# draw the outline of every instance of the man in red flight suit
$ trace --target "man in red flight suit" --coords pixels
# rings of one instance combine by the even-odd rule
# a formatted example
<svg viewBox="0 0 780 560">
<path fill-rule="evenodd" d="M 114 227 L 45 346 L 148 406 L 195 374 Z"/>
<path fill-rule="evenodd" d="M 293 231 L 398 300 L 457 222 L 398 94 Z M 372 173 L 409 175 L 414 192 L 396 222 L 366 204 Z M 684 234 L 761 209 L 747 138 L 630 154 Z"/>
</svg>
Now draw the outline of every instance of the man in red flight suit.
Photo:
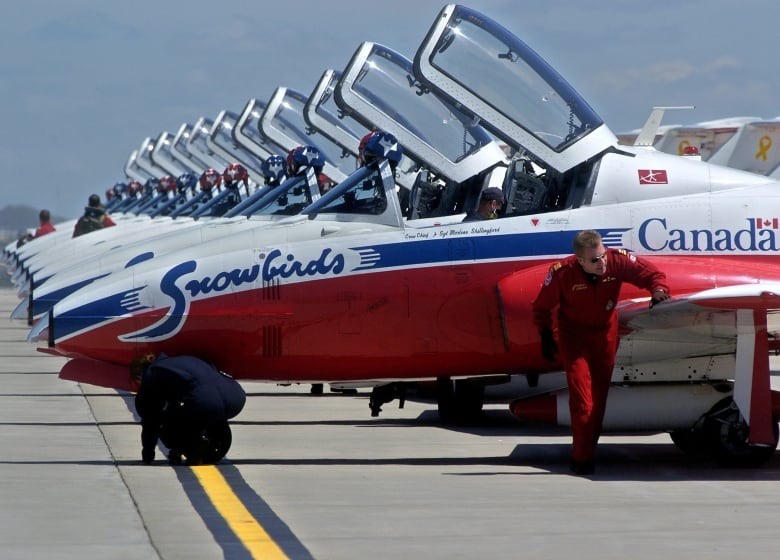
<svg viewBox="0 0 780 560">
<path fill-rule="evenodd" d="M 572 471 L 578 474 L 592 474 L 595 469 L 595 449 L 600 435 L 618 343 L 618 325 L 616 308 L 622 283 L 627 282 L 652 293 L 651 306 L 670 297 L 665 274 L 651 264 L 623 250 L 605 249 L 600 234 L 592 230 L 586 230 L 578 233 L 573 242 L 574 255 L 552 265 L 533 304 L 534 320 L 542 339 L 542 355 L 552 362 L 559 350 L 553 335 L 553 311 L 557 308 L 558 343 L 560 347 L 560 360 L 566 372 L 570 395 L 569 404 L 572 428 Z"/>
</svg>

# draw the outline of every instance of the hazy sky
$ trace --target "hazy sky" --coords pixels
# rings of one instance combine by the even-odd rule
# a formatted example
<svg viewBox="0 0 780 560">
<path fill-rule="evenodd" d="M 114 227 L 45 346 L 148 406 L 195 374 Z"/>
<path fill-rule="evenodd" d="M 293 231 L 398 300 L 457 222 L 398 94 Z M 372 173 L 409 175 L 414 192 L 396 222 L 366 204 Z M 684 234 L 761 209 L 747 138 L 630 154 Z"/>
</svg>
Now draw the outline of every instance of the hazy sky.
<svg viewBox="0 0 780 560">
<path fill-rule="evenodd" d="M 428 0 L 395 0 L 386 3 L 343 0 L 252 1 L 234 0 L 137 0 L 130 2 L 98 0 L 30 0 L 15 3 L 14 15 L 0 18 L 0 208 L 13 203 L 47 208 L 63 217 L 77 217 L 91 192 L 102 194 L 117 181 L 125 180 L 124 166 L 130 153 L 146 138 L 166 130 L 175 133 L 183 122 L 194 123 L 200 115 L 213 118 L 223 109 L 239 112 L 250 98 L 268 99 L 278 85 L 309 93 L 325 69 L 342 69 L 363 40 L 379 42 L 411 58 L 444 3 Z M 777 117 L 780 113 L 780 63 L 777 52 L 780 21 L 780 1 L 697 0 L 477 0 L 463 3 L 498 21 L 544 56 L 588 101 L 616 133 L 640 127 L 653 105 L 696 105 L 695 110 L 667 115 L 663 124 L 698 122 L 733 116 Z"/>
</svg>

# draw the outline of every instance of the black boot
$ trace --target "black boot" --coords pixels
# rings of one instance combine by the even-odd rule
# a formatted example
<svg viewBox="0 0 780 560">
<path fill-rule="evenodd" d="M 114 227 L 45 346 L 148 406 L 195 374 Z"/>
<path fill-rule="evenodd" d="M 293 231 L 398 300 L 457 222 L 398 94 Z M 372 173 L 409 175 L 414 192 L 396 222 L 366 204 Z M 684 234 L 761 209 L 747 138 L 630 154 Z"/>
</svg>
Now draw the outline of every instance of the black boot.
<svg viewBox="0 0 780 560">
<path fill-rule="evenodd" d="M 595 465 L 594 461 L 587 461 L 579 462 L 572 460 L 570 467 L 571 472 L 578 475 L 589 475 L 594 474 L 595 470 Z"/>
</svg>

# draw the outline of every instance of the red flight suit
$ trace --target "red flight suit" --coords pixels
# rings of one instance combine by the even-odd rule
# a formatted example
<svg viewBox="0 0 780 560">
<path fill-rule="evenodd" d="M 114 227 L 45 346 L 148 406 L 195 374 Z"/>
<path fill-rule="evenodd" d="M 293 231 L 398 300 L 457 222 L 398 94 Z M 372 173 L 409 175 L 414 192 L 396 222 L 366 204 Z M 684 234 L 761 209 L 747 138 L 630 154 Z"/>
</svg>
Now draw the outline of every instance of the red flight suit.
<svg viewBox="0 0 780 560">
<path fill-rule="evenodd" d="M 622 283 L 626 282 L 649 291 L 662 290 L 668 293 L 665 274 L 651 264 L 623 250 L 607 249 L 606 273 L 600 276 L 586 273 L 574 255 L 552 265 L 532 306 L 536 326 L 541 330 L 553 328 L 553 311 L 557 308 L 559 358 L 565 368 L 570 395 L 569 400 L 573 442 L 572 460 L 577 463 L 593 462 L 597 443 L 600 436 L 618 343 L 618 325 L 616 308 Z"/>
<path fill-rule="evenodd" d="M 55 228 L 51 222 L 45 222 L 40 224 L 40 225 L 36 230 L 34 237 L 38 238 L 44 235 L 55 231 Z"/>
</svg>

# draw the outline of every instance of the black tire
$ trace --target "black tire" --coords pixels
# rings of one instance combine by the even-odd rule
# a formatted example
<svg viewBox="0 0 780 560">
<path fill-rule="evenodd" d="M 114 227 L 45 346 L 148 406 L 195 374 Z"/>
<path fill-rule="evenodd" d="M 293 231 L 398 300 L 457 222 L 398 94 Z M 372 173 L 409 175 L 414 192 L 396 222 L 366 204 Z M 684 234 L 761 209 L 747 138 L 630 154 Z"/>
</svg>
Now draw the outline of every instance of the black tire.
<svg viewBox="0 0 780 560">
<path fill-rule="evenodd" d="M 453 382 L 450 378 L 442 377 L 437 379 L 437 400 L 440 419 L 446 423 L 464 426 L 478 424 L 484 420 L 482 412 L 484 397 L 485 385 L 477 381 L 461 380 Z"/>
<path fill-rule="evenodd" d="M 776 418 L 773 424 L 774 445 L 766 446 L 749 444 L 747 440 L 749 431 L 748 426 L 737 407 L 733 403 L 733 399 L 730 397 L 719 402 L 708 416 L 704 425 L 705 436 L 710 453 L 719 464 L 726 467 L 747 468 L 753 468 L 761 466 L 772 458 L 776 451 L 780 432 Z"/>
<path fill-rule="evenodd" d="M 689 429 L 685 430 L 678 430 L 674 431 L 669 434 L 673 442 L 681 451 L 687 455 L 701 455 L 707 453 L 707 446 L 704 435 L 700 430 Z"/>
</svg>

